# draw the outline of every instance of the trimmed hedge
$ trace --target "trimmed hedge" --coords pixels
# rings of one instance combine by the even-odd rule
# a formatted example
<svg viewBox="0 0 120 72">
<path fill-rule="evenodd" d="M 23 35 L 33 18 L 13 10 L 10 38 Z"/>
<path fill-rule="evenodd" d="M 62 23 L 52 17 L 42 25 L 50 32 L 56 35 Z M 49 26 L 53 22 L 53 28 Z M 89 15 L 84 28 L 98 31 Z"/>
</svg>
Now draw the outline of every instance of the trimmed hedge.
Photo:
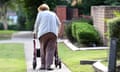
<svg viewBox="0 0 120 72">
<path fill-rule="evenodd" d="M 75 38 L 72 36 L 72 24 L 70 23 L 66 25 L 65 28 L 65 34 L 67 37 L 71 42 L 76 42 Z"/>
<path fill-rule="evenodd" d="M 68 38 L 73 40 L 69 40 L 71 41 L 74 41 L 75 43 L 75 40 L 80 47 L 91 46 L 100 46 L 101 44 L 99 33 L 96 31 L 92 25 L 87 23 L 88 22 L 74 22 L 70 25 L 69 26 L 67 29 L 68 29 L 66 32 Z"/>
<path fill-rule="evenodd" d="M 8 30 L 25 30 L 23 29 L 22 28 L 22 26 L 21 28 L 19 24 L 13 24 L 9 25 L 8 23 Z M 4 30 L 4 28 L 3 23 L 0 23 L 0 30 Z"/>
<path fill-rule="evenodd" d="M 11 24 L 13 25 L 8 25 L 8 30 L 19 30 L 18 24 Z"/>
<path fill-rule="evenodd" d="M 100 37 L 97 31 L 95 30 L 93 26 L 85 22 L 79 22 L 81 23 L 76 22 L 75 21 L 73 25 L 72 23 L 72 33 L 73 37 L 77 40 L 78 43 L 83 44 L 84 47 L 84 45 L 87 46 L 93 46 L 93 43 L 95 45 L 99 45 L 100 41 L 99 43 Z"/>
</svg>

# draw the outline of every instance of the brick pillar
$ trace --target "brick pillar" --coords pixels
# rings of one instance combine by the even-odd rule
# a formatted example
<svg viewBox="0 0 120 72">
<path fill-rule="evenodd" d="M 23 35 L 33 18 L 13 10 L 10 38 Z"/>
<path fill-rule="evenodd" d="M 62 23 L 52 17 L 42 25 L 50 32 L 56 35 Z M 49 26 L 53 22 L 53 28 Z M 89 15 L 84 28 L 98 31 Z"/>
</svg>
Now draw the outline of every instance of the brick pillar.
<svg viewBox="0 0 120 72">
<path fill-rule="evenodd" d="M 94 26 L 99 33 L 104 44 L 105 44 L 105 33 L 104 35 L 105 31 L 105 29 L 104 31 L 105 27 L 104 24 L 105 26 L 104 19 L 105 21 L 104 16 L 104 7 L 100 6 L 102 7 L 94 6 L 92 6 L 91 13 L 91 14 L 93 18 L 93 22 Z"/>
<path fill-rule="evenodd" d="M 107 31 L 107 25 L 105 21 L 105 19 L 110 19 L 114 17 L 114 13 L 112 12 L 117 11 L 119 11 L 120 13 L 120 6 L 92 6 L 91 9 L 91 15 L 93 18 L 94 27 L 96 28 L 96 31 L 97 29 L 100 34 L 103 41 L 104 45 L 107 45 L 107 41 L 108 42 L 105 34 Z"/>
<path fill-rule="evenodd" d="M 62 5 L 58 6 L 56 8 L 56 13 L 60 20 L 62 24 L 62 31 L 64 34 L 64 22 L 66 19 L 66 6 Z"/>
<path fill-rule="evenodd" d="M 66 20 L 66 6 L 64 6 L 60 5 L 62 6 L 57 6 L 56 9 L 56 14 L 57 14 L 59 18 L 62 23 Z"/>
</svg>

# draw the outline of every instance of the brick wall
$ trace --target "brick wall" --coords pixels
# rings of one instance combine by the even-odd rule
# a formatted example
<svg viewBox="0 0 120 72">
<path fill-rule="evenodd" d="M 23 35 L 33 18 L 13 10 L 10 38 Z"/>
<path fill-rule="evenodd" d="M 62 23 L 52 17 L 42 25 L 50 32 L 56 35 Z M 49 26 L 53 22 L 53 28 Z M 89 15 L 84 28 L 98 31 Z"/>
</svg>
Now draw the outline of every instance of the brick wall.
<svg viewBox="0 0 120 72">
<path fill-rule="evenodd" d="M 66 6 L 60 5 L 62 6 L 57 6 L 56 9 L 56 13 L 60 20 L 62 24 L 62 33 L 64 33 L 64 25 L 65 27 L 64 22 L 66 19 Z M 63 39 L 63 36 L 62 37 Z"/>
<path fill-rule="evenodd" d="M 60 19 L 62 23 L 63 22 L 66 21 L 68 16 L 72 17 L 71 18 L 71 19 L 74 18 L 78 18 L 79 17 L 78 13 L 78 9 L 76 8 L 67 8 L 67 7 L 63 5 L 60 5 L 56 7 L 56 13 Z M 68 13 L 68 14 L 67 15 L 67 13 Z"/>
<path fill-rule="evenodd" d="M 64 25 L 65 27 L 64 23 L 67 19 L 67 17 L 72 15 L 72 18 L 78 18 L 78 9 L 74 9 L 70 10 L 72 11 L 72 14 L 69 14 L 67 7 L 68 6 L 60 5 L 58 6 L 56 6 L 56 13 L 60 20 L 62 24 L 62 31 L 64 34 Z M 68 14 L 67 15 L 67 13 L 68 13 Z"/>
<path fill-rule="evenodd" d="M 120 6 L 92 6 L 91 9 L 91 15 L 93 18 L 94 28 L 95 26 L 96 30 L 98 30 L 104 43 L 104 45 L 107 45 L 107 39 L 105 35 L 105 34 L 107 30 L 107 26 L 105 22 L 105 19 L 109 19 L 114 17 L 113 11 L 114 12 L 115 11 L 120 11 Z"/>
<path fill-rule="evenodd" d="M 62 23 L 66 20 L 66 6 L 62 5 L 61 6 L 57 6 L 56 9 L 56 14 L 57 14 L 59 18 Z"/>
</svg>

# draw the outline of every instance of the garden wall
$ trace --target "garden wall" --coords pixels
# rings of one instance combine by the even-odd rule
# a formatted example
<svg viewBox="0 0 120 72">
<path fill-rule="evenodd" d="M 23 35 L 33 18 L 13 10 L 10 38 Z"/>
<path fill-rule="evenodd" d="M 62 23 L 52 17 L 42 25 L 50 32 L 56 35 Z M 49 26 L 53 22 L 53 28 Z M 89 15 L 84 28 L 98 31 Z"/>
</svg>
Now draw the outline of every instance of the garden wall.
<svg viewBox="0 0 120 72">
<path fill-rule="evenodd" d="M 68 8 L 67 6 L 63 5 L 58 5 L 57 7 L 56 5 L 56 10 L 55 11 L 60 20 L 63 25 L 62 26 L 62 30 L 64 34 L 64 24 L 66 20 L 70 20 L 74 18 L 78 18 L 78 9 L 76 8 Z"/>
<path fill-rule="evenodd" d="M 98 30 L 100 34 L 103 41 L 104 45 L 107 45 L 107 40 L 108 42 L 106 35 L 105 34 L 107 30 L 107 26 L 105 20 L 106 19 L 110 19 L 114 17 L 113 11 L 114 12 L 115 11 L 119 11 L 120 13 L 120 6 L 92 6 L 91 9 L 91 15 L 93 18 L 94 27 Z"/>
</svg>

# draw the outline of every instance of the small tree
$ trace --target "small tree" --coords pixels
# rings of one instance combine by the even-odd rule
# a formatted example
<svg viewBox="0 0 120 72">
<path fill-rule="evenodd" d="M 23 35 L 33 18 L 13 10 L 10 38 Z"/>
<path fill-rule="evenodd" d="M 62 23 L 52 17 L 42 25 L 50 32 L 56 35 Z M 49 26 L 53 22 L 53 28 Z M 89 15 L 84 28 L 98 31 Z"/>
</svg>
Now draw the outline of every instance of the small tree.
<svg viewBox="0 0 120 72">
<path fill-rule="evenodd" d="M 5 30 L 9 29 L 8 28 L 6 15 L 7 11 L 7 6 L 8 4 L 7 3 L 11 0 L 0 0 L 0 10 L 1 14 L 0 18 L 3 24 Z"/>
</svg>

